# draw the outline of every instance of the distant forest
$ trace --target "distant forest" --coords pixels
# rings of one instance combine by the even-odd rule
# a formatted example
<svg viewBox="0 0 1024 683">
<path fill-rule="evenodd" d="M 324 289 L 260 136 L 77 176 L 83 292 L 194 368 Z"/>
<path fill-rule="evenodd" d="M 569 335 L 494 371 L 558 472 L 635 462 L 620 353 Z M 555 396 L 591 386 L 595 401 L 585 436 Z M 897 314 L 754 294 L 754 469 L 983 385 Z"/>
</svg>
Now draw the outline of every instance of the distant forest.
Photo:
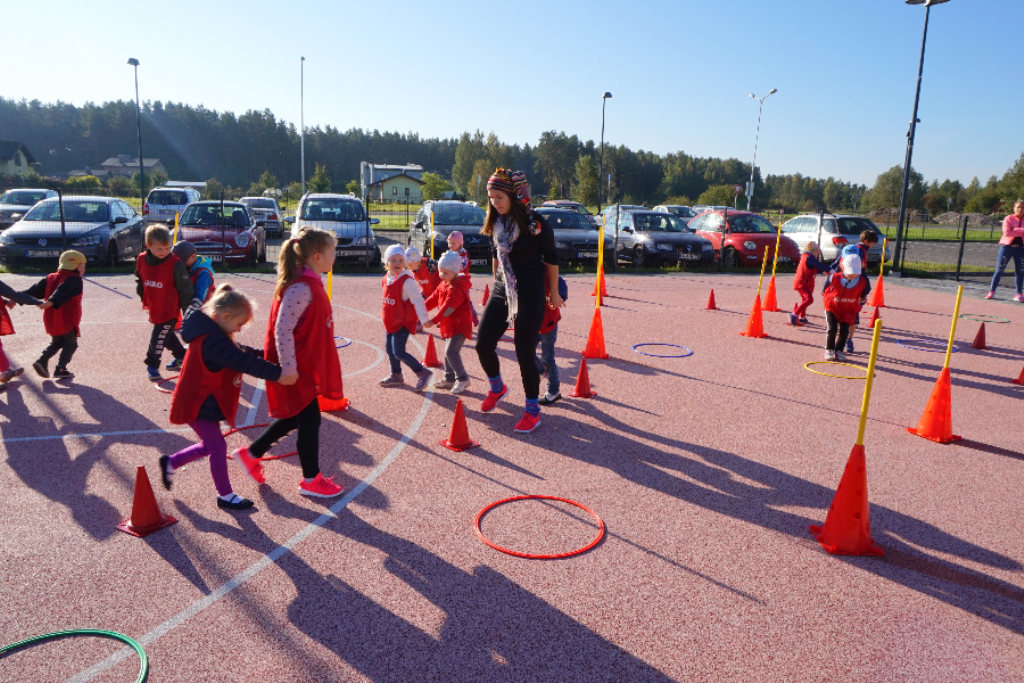
<svg viewBox="0 0 1024 683">
<path fill-rule="evenodd" d="M 575 199 L 591 205 L 597 202 L 599 144 L 562 132 L 546 131 L 534 146 L 502 143 L 494 133 L 468 132 L 451 139 L 421 138 L 419 134 L 316 127 L 307 128 L 305 146 L 307 180 L 319 164 L 334 191 L 345 192 L 359 175 L 359 162 L 419 165 L 451 181 L 456 191 L 473 198 L 497 165 L 526 169 L 535 195 Z M 283 189 L 300 179 L 299 133 L 294 124 L 277 119 L 271 111 L 249 111 L 240 115 L 185 104 L 145 102 L 142 113 L 143 152 L 147 158 L 159 158 L 174 180 L 211 180 L 241 193 L 272 176 Z M 42 175 L 64 175 L 73 169 L 98 168 L 104 159 L 121 154 L 137 155 L 136 109 L 132 100 L 77 106 L 61 102 L 55 104 L 0 98 L 0 139 L 22 141 L 40 163 Z M 663 154 L 606 144 L 601 199 L 631 203 L 683 203 L 732 204 L 734 185 L 744 185 L 750 175 L 750 165 L 737 159 L 699 158 L 681 152 Z M 903 169 L 897 165 L 882 173 L 872 188 L 832 178 L 817 179 L 798 174 L 762 176 L 757 168 L 754 207 L 759 210 L 867 210 L 898 205 Z M 951 180 L 927 182 L 913 170 L 909 205 L 935 214 L 947 210 L 988 212 L 1002 201 L 1024 195 L 1024 153 L 1001 179 L 994 176 L 983 184 L 976 178 L 967 185 Z"/>
</svg>

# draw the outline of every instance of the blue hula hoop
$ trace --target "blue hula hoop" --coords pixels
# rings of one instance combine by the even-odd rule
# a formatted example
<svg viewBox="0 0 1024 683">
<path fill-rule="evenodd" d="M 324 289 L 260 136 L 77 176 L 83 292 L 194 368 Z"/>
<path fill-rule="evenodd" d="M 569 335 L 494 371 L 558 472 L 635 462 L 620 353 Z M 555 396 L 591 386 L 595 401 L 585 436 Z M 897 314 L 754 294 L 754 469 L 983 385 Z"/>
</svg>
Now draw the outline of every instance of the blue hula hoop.
<svg viewBox="0 0 1024 683">
<path fill-rule="evenodd" d="M 343 348 L 351 344 L 351 340 L 348 339 L 343 337 L 335 336 L 334 339 L 337 340 L 344 340 L 344 343 L 336 346 L 337 349 Z"/>
<path fill-rule="evenodd" d="M 639 344 L 635 344 L 632 348 L 635 353 L 642 355 L 661 358 L 681 358 L 691 356 L 694 352 L 687 347 L 679 345 L 663 343 L 643 343 Z M 637 350 L 641 347 L 646 347 L 648 346 L 659 346 L 683 349 L 687 352 L 685 353 L 675 355 L 655 354 Z"/>
<path fill-rule="evenodd" d="M 896 340 L 897 345 L 910 349 L 928 352 L 944 353 L 946 349 L 946 344 L 942 342 L 932 342 L 928 340 L 920 339 L 907 339 L 903 340 Z M 942 348 L 926 348 L 912 345 L 904 342 L 910 342 L 930 344 L 942 344 Z M 954 344 L 952 347 L 952 352 L 958 352 L 958 347 Z"/>
</svg>

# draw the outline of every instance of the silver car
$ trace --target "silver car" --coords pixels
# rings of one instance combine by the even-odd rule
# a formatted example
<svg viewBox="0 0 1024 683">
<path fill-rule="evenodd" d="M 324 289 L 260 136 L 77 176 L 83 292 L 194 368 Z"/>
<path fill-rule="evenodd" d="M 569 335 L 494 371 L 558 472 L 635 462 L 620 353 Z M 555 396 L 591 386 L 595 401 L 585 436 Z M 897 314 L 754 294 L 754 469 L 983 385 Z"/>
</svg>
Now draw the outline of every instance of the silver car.
<svg viewBox="0 0 1024 683">
<path fill-rule="evenodd" d="M 0 198 L 0 230 L 6 229 L 16 222 L 36 204 L 44 199 L 57 196 L 56 191 L 44 189 L 14 189 L 4 192 Z"/>
<path fill-rule="evenodd" d="M 274 198 L 262 197 L 242 197 L 239 202 L 246 205 L 254 216 L 265 223 L 264 228 L 268 237 L 283 237 L 283 224 L 281 220 L 281 212 L 276 200 Z"/>
<path fill-rule="evenodd" d="M 307 193 L 300 200 L 295 216 L 286 217 L 285 222 L 291 225 L 291 236 L 295 237 L 302 228 L 307 227 L 322 229 L 334 234 L 337 240 L 336 260 L 340 262 L 356 263 L 365 262 L 368 256 L 374 265 L 382 262 L 380 249 L 376 244 L 374 232 L 369 225 L 379 224 L 379 219 L 372 218 L 367 221 L 367 215 L 362 201 L 353 195 L 328 193 Z"/>
<path fill-rule="evenodd" d="M 688 224 L 690 220 L 697 215 L 697 212 L 691 207 L 683 205 L 658 205 L 653 208 L 653 211 L 659 212 L 670 213 L 680 218 L 684 223 Z"/>
<path fill-rule="evenodd" d="M 878 243 L 868 251 L 868 263 L 879 263 L 882 257 L 883 233 L 872 221 L 860 216 L 824 214 L 824 219 L 818 214 L 804 214 L 791 219 L 782 225 L 781 231 L 784 235 L 793 239 L 802 252 L 807 243 L 813 242 L 817 243 L 822 252 L 822 259 L 826 262 L 835 261 L 845 246 L 858 244 L 862 231 L 871 230 L 878 234 Z M 891 250 L 887 246 L 885 259 L 887 263 L 891 255 Z"/>
<path fill-rule="evenodd" d="M 143 205 L 143 217 L 147 223 L 154 222 L 166 223 L 173 225 L 176 215 L 180 216 L 188 204 L 199 201 L 201 197 L 199 192 L 192 188 L 180 188 L 158 187 L 153 189 L 148 193 L 147 198 Z"/>
</svg>

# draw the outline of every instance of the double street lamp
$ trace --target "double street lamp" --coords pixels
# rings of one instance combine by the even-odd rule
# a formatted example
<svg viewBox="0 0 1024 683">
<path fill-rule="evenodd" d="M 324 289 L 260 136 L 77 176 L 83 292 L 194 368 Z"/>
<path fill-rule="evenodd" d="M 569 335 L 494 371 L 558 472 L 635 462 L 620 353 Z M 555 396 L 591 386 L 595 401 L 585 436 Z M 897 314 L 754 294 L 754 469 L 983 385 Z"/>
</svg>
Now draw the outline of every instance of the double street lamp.
<svg viewBox="0 0 1024 683">
<path fill-rule="evenodd" d="M 140 106 L 137 71 L 140 63 L 136 58 L 130 58 L 126 64 L 134 66 L 137 113 L 138 146 L 139 164 L 140 199 L 144 205 L 145 199 L 144 165 L 143 158 L 141 132 L 141 110 Z"/>
<path fill-rule="evenodd" d="M 305 195 L 305 179 L 304 146 L 305 129 L 304 124 L 304 57 L 300 57 L 300 150 L 301 182 L 302 194 Z"/>
<path fill-rule="evenodd" d="M 764 102 L 768 97 L 777 92 L 777 89 L 773 88 L 768 94 L 761 98 L 756 97 L 753 93 L 748 96 L 759 101 L 759 111 L 756 134 L 755 135 L 755 142 L 753 159 L 751 169 L 750 179 L 746 189 L 747 203 L 747 212 L 751 211 L 752 199 L 754 192 L 754 171 L 755 167 L 762 107 Z"/>
<path fill-rule="evenodd" d="M 605 108 L 606 100 L 612 98 L 611 92 L 605 92 L 602 97 L 602 117 L 601 138 L 600 151 L 599 172 L 597 192 L 597 210 L 599 214 L 601 210 L 601 187 L 603 180 L 603 164 L 605 117 Z"/>
</svg>

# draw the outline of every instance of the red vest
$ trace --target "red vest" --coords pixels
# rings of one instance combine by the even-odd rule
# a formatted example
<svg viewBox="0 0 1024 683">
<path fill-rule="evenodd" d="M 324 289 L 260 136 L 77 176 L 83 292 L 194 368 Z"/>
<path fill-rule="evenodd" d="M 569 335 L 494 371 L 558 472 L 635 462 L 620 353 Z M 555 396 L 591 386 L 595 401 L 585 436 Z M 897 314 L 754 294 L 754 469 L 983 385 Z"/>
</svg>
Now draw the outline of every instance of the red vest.
<svg viewBox="0 0 1024 683">
<path fill-rule="evenodd" d="M 334 340 L 334 331 L 331 305 L 320 277 L 306 273 L 299 277 L 291 286 L 302 281 L 310 287 L 313 297 L 312 302 L 302 314 L 294 331 L 298 381 L 291 386 L 283 386 L 276 382 L 267 382 L 266 389 L 270 415 L 275 418 L 287 418 L 298 414 L 319 395 L 335 401 L 344 398 L 340 364 Z M 276 297 L 271 308 L 264 344 L 266 361 L 280 363 L 274 332 L 282 297 Z"/>
<path fill-rule="evenodd" d="M 420 288 L 423 297 L 426 298 L 432 295 L 441 281 L 436 269 L 432 272 L 428 269 L 428 265 L 424 259 L 418 271 L 410 271 Z"/>
<path fill-rule="evenodd" d="M 147 250 L 137 257 L 137 269 L 143 285 L 143 308 L 149 312 L 150 323 L 157 324 L 165 323 L 176 318 L 180 311 L 180 301 L 174 278 L 174 270 L 179 259 L 172 254 L 158 266 L 151 266 L 146 263 Z"/>
<path fill-rule="evenodd" d="M 457 253 L 462 257 L 462 264 L 461 273 L 465 275 L 469 275 L 471 262 L 468 252 L 465 248 L 460 248 Z"/>
<path fill-rule="evenodd" d="M 382 318 L 387 334 L 393 334 L 403 327 L 414 333 L 416 329 L 417 317 L 415 307 L 411 301 L 406 301 L 402 299 L 404 281 L 408 277 L 412 277 L 411 273 L 406 271 L 401 274 L 388 286 L 386 276 L 382 279 L 383 293 Z"/>
<path fill-rule="evenodd" d="M 839 322 L 853 324 L 862 307 L 860 301 L 866 285 L 865 279 L 862 275 L 855 286 L 851 288 L 846 288 L 841 285 L 842 275 L 838 273 L 830 275 L 828 287 L 825 289 L 823 306 L 826 311 L 833 313 Z"/>
<path fill-rule="evenodd" d="M 51 336 L 61 336 L 77 330 L 82 317 L 81 294 L 67 301 L 59 308 L 49 308 L 43 311 L 44 326 L 47 334 Z M 60 270 L 47 276 L 45 292 L 45 298 L 49 298 L 61 283 L 72 277 L 81 277 L 76 270 Z"/>
<path fill-rule="evenodd" d="M 190 342 L 184 360 L 183 368 L 172 395 L 169 420 L 174 424 L 186 424 L 197 419 L 203 402 L 212 394 L 229 424 L 234 428 L 242 382 L 242 373 L 224 368 L 216 372 L 209 371 L 202 357 L 202 343 L 208 335 L 203 335 Z"/>
<path fill-rule="evenodd" d="M 10 316 L 6 305 L 4 301 L 0 299 L 0 336 L 11 335 L 15 333 L 12 320 Z"/>
<path fill-rule="evenodd" d="M 468 340 L 472 339 L 472 321 L 469 296 L 470 280 L 467 276 L 459 275 L 451 283 L 442 281 L 433 295 L 428 300 L 427 309 L 438 309 L 438 314 L 433 320 L 439 324 L 439 334 L 441 339 L 448 339 L 461 333 Z M 443 313 L 450 307 L 456 310 L 449 316 L 445 317 Z"/>
<path fill-rule="evenodd" d="M 793 282 L 793 290 L 802 290 L 813 289 L 817 273 L 816 269 L 808 267 L 807 263 L 810 253 L 804 253 L 801 257 Z"/>
</svg>

